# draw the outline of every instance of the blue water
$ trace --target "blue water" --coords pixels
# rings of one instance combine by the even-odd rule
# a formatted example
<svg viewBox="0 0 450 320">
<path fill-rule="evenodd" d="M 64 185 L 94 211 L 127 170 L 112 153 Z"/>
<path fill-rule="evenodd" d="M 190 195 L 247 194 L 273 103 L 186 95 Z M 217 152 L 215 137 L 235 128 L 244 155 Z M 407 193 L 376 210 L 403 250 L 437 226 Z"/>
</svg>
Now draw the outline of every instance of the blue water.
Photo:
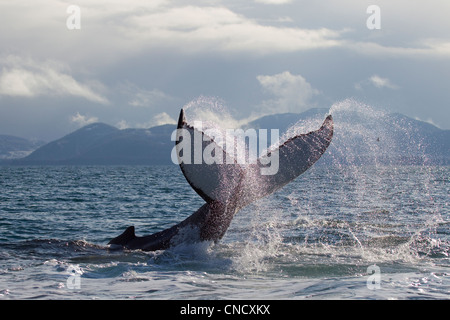
<svg viewBox="0 0 450 320">
<path fill-rule="evenodd" d="M 239 212 L 222 241 L 216 244 L 206 243 L 183 245 L 164 251 L 152 252 L 109 250 L 106 243 L 130 225 L 135 225 L 137 235 L 149 234 L 166 228 L 182 220 L 202 205 L 203 201 L 190 187 L 177 166 L 0 167 L 0 299 L 424 299 L 450 299 L 450 260 L 449 167 L 387 167 L 381 166 L 332 168 L 318 165 L 275 194 Z M 375 264 L 380 269 L 371 274 Z"/>
</svg>

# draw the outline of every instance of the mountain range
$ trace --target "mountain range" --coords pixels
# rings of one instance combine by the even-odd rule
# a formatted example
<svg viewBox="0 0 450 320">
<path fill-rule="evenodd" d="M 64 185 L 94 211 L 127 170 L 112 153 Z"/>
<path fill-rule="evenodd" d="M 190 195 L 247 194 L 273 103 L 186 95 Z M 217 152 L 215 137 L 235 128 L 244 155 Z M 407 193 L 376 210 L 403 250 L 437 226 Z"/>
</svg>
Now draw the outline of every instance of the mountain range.
<svg viewBox="0 0 450 320">
<path fill-rule="evenodd" d="M 79 129 L 59 139 L 43 145 L 27 156 L 19 159 L 10 160 L 5 162 L 10 164 L 33 165 L 117 165 L 168 164 L 170 160 L 170 154 L 173 144 L 170 140 L 171 133 L 175 129 L 175 125 L 163 125 L 148 129 L 127 129 L 119 130 L 118 128 L 102 123 L 93 123 Z"/>
<path fill-rule="evenodd" d="M 102 123 L 94 123 L 81 128 L 59 139 L 43 145 L 42 142 L 32 142 L 19 138 L 0 136 L 0 156 L 3 155 L 0 164 L 17 165 L 160 165 L 171 164 L 171 152 L 175 143 L 171 140 L 172 132 L 176 129 L 175 125 L 168 124 L 145 129 L 121 129 Z M 450 165 L 450 130 L 442 130 L 428 123 L 416 120 L 400 114 L 389 114 L 378 116 L 350 111 L 333 113 L 335 124 L 335 132 L 331 146 L 319 162 L 325 164 L 361 164 L 365 163 L 378 164 L 429 164 Z M 284 133 L 288 136 L 318 129 L 329 109 L 316 108 L 299 114 L 293 113 L 278 114 L 265 116 L 248 123 L 244 128 L 265 129 L 280 129 L 280 138 Z"/>
<path fill-rule="evenodd" d="M 12 159 L 21 158 L 25 157 L 41 146 L 45 144 L 45 141 L 31 140 L 9 135 L 0 135 L 0 159 Z"/>
</svg>

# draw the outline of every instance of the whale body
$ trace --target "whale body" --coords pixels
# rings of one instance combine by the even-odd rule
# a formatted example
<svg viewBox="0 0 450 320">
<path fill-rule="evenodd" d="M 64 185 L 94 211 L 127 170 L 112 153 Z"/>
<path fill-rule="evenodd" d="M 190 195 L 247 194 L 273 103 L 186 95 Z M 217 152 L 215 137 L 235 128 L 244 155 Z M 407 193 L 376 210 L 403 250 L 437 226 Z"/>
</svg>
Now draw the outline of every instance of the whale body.
<svg viewBox="0 0 450 320">
<path fill-rule="evenodd" d="M 297 135 L 288 139 L 274 149 L 270 149 L 253 163 L 242 165 L 235 160 L 211 138 L 187 123 L 183 109 L 181 109 L 177 128 L 176 153 L 179 159 L 179 165 L 186 179 L 193 189 L 207 202 L 190 216 L 181 222 L 165 230 L 146 236 L 136 236 L 134 226 L 130 226 L 120 235 L 110 241 L 108 245 L 134 250 L 152 251 L 163 250 L 189 240 L 200 241 L 218 241 L 224 236 L 234 216 L 237 212 L 251 203 L 275 192 L 303 173 L 315 163 L 324 153 L 330 144 L 333 136 L 333 123 L 332 116 L 328 115 L 319 129 L 305 134 Z M 195 140 L 185 141 L 187 135 L 201 137 L 202 150 L 213 147 L 216 155 L 221 152 L 231 160 L 224 163 L 210 163 L 190 161 L 186 161 L 187 157 L 183 154 L 182 146 L 186 147 L 190 143 L 193 151 Z M 278 171 L 274 174 L 264 174 L 264 170 L 268 165 L 268 159 L 276 157 L 278 164 Z"/>
</svg>

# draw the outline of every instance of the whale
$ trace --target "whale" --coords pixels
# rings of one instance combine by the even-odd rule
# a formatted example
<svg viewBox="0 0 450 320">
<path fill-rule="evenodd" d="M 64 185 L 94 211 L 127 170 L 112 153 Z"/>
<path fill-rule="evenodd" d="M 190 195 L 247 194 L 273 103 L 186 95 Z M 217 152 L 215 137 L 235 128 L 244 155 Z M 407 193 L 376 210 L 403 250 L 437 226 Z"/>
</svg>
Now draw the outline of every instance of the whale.
<svg viewBox="0 0 450 320">
<path fill-rule="evenodd" d="M 325 152 L 331 143 L 333 135 L 333 119 L 331 115 L 327 116 L 319 129 L 303 134 L 295 135 L 267 150 L 252 163 L 241 163 L 231 155 L 209 135 L 187 122 L 184 109 L 181 109 L 176 130 L 175 154 L 178 159 L 178 164 L 186 180 L 193 189 L 205 202 L 200 208 L 178 224 L 159 232 L 144 236 L 136 236 L 134 226 L 128 226 L 123 233 L 108 242 L 110 248 L 122 248 L 131 250 L 154 251 L 167 249 L 189 241 L 200 242 L 206 241 L 217 242 L 222 239 L 230 225 L 234 216 L 241 210 L 252 203 L 277 191 L 298 177 L 316 163 Z M 220 153 L 229 161 L 223 162 L 191 161 L 196 155 L 187 155 L 187 151 L 194 149 L 200 140 L 201 149 L 213 150 L 216 156 Z M 263 169 L 268 169 L 270 161 L 276 159 L 278 163 L 277 171 L 269 174 Z M 189 141 L 188 136 L 196 136 L 202 139 L 193 139 Z"/>
</svg>

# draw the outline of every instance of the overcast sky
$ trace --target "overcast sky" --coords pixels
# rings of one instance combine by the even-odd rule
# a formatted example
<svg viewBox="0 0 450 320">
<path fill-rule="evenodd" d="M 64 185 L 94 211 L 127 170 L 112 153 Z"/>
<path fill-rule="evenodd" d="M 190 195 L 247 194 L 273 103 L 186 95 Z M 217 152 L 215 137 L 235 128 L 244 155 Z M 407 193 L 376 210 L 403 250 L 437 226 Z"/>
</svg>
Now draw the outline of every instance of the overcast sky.
<svg viewBox="0 0 450 320">
<path fill-rule="evenodd" d="M 175 122 L 181 107 L 200 96 L 216 97 L 224 101 L 233 116 L 240 119 L 281 112 L 301 112 L 313 107 L 327 108 L 350 97 L 366 104 L 432 123 L 443 129 L 450 129 L 450 0 L 390 0 L 380 1 L 348 0 L 238 0 L 171 1 L 157 0 L 116 0 L 48 1 L 0 0 L 0 133 L 47 140 L 56 139 L 88 123 L 99 121 L 119 127 L 149 127 L 159 124 Z M 379 21 L 375 11 L 366 12 L 370 4 L 380 7 Z M 79 30 L 75 12 L 69 5 L 76 5 L 80 10 Z M 367 24 L 371 25 L 381 29 L 369 29 Z"/>
</svg>

